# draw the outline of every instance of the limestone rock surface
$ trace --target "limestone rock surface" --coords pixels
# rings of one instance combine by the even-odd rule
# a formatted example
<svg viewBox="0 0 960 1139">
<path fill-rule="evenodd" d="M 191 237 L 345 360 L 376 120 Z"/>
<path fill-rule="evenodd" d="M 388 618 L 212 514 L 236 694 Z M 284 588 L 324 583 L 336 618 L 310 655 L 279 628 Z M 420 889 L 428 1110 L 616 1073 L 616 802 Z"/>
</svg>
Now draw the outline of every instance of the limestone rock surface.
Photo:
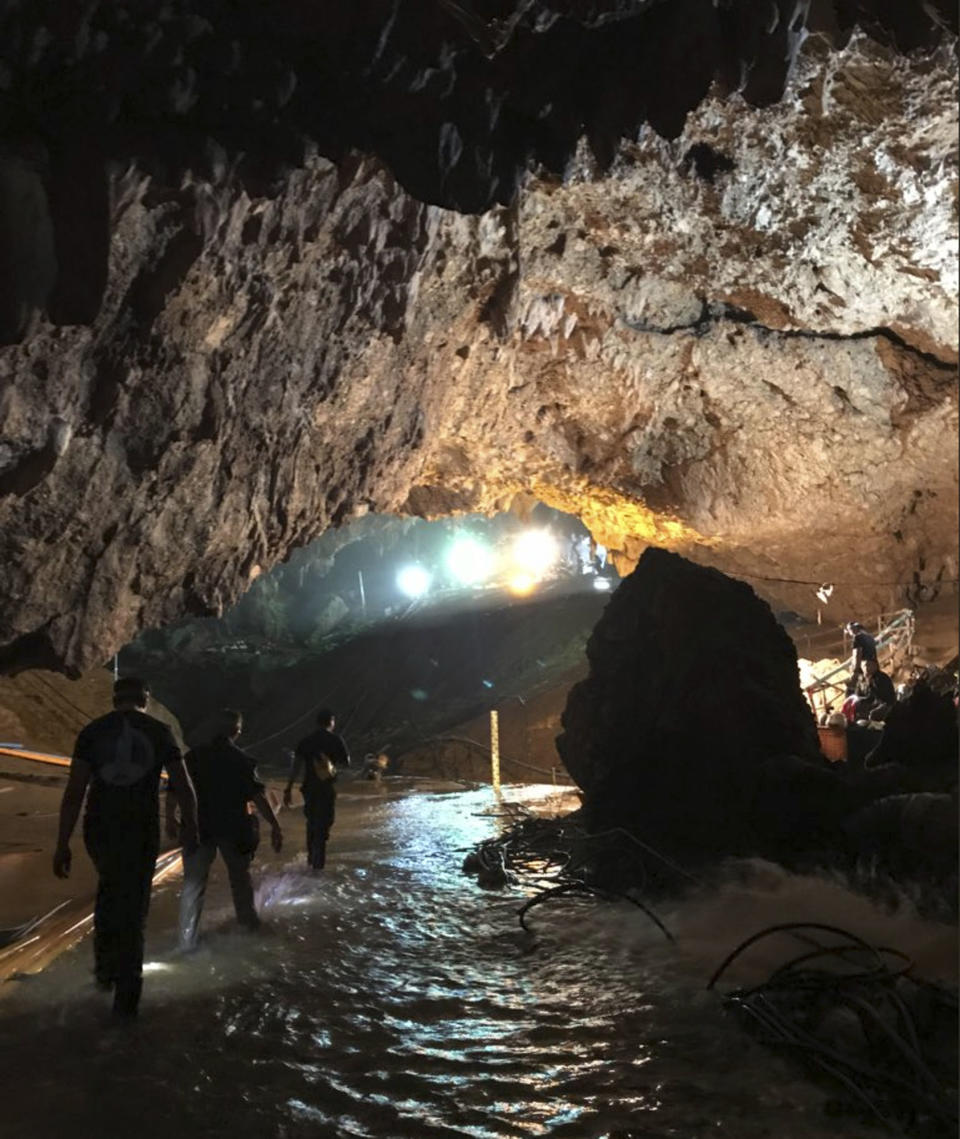
<svg viewBox="0 0 960 1139">
<path fill-rule="evenodd" d="M 17 122 L 0 157 L 5 265 L 0 383 L 0 668 L 38 665 L 77 671 L 102 661 L 142 628 L 223 609 L 264 571 L 329 528 L 371 511 L 433 514 L 503 508 L 519 493 L 577 512 L 628 569 L 651 541 L 743 575 L 785 604 L 810 612 L 815 582 L 835 581 L 837 611 L 885 607 L 956 580 L 957 394 L 957 66 L 951 43 L 924 34 L 902 55 L 880 28 L 783 40 L 736 40 L 750 83 L 733 95 L 714 52 L 698 72 L 703 84 L 666 106 L 624 104 L 631 71 L 623 59 L 605 104 L 585 74 L 560 132 L 549 85 L 520 112 L 521 44 L 555 45 L 572 25 L 607 37 L 609 4 L 535 25 L 518 17 L 516 36 L 475 64 L 477 29 L 430 75 L 385 32 L 369 104 L 346 99 L 341 135 L 280 66 L 297 37 L 288 35 L 269 68 L 243 72 L 243 115 L 188 60 L 210 37 L 185 4 L 166 5 L 155 35 L 158 83 L 132 82 L 140 40 L 73 38 L 72 102 L 23 77 L 55 60 L 57 4 L 15 9 L 21 19 L 51 18 L 9 65 L 11 83 L 47 117 L 77 111 L 50 143 Z M 401 78 L 424 96 L 372 130 Z M 131 43 L 127 89 L 94 50 Z M 476 134 L 440 128 L 484 106 Z M 428 147 L 411 128 L 419 107 L 436 130 Z M 273 105 L 245 86 L 254 71 L 273 93 Z M 106 77 L 82 103 L 84 67 Z M 180 57 L 170 45 L 189 25 L 196 33 Z M 764 88 L 761 62 L 787 62 Z M 647 5 L 627 3 L 620 15 L 646 20 Z M 486 91 L 505 116 L 494 131 Z M 378 5 L 354 7 L 376 28 Z"/>
</svg>

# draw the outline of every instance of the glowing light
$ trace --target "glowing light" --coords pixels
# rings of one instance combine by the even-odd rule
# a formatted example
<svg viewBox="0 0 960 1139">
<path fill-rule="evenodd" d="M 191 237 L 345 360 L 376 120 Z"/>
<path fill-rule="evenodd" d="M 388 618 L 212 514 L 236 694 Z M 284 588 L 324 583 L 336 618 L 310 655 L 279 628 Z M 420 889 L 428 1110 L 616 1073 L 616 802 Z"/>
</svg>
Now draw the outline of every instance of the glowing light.
<svg viewBox="0 0 960 1139">
<path fill-rule="evenodd" d="M 509 579 L 507 586 L 510 592 L 518 596 L 525 596 L 530 594 L 535 588 L 537 584 L 537 580 L 532 574 L 526 573 L 518 573 Z"/>
<path fill-rule="evenodd" d="M 462 585 L 472 585 L 488 580 L 493 568 L 493 559 L 490 550 L 476 539 L 469 536 L 461 536 L 454 541 L 446 556 L 446 565 L 452 576 Z"/>
<path fill-rule="evenodd" d="M 408 598 L 415 599 L 423 596 L 428 591 L 431 581 L 431 575 L 421 566 L 412 565 L 400 570 L 397 576 L 396 583 L 399 590 Z"/>
<path fill-rule="evenodd" d="M 612 584 L 609 578 L 597 576 L 593 579 L 593 589 L 604 592 L 611 590 Z"/>
<path fill-rule="evenodd" d="M 535 577 L 540 577 L 555 564 L 559 555 L 559 551 L 556 540 L 547 530 L 530 530 L 520 534 L 514 543 L 513 558 L 519 570 Z"/>
</svg>

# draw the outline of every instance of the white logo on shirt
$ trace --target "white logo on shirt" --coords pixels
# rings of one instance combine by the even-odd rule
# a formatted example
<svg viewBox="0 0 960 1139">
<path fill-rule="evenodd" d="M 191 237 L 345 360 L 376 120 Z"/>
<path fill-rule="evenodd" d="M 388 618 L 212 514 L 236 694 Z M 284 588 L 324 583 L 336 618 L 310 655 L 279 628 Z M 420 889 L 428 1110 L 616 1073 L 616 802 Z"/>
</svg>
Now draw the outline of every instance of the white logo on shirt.
<svg viewBox="0 0 960 1139">
<path fill-rule="evenodd" d="M 155 767 L 155 753 L 150 740 L 145 734 L 133 728 L 124 717 L 120 733 L 113 742 L 113 754 L 99 766 L 99 775 L 104 783 L 114 786 L 131 786 L 144 778 Z"/>
</svg>

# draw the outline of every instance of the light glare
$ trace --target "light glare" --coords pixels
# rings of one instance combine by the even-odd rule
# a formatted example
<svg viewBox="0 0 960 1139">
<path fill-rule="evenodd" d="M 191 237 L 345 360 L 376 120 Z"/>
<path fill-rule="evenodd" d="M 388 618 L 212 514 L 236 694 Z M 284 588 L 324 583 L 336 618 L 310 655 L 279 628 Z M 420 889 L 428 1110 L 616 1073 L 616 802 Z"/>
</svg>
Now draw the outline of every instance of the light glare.
<svg viewBox="0 0 960 1139">
<path fill-rule="evenodd" d="M 508 588 L 510 592 L 518 596 L 525 596 L 530 594 L 534 589 L 537 583 L 536 578 L 532 575 L 528 573 L 519 573 L 512 576 L 508 582 Z"/>
<path fill-rule="evenodd" d="M 538 578 L 544 575 L 555 563 L 559 553 L 556 541 L 547 530 L 529 530 L 520 534 L 514 543 L 513 558 L 519 570 Z"/>
<path fill-rule="evenodd" d="M 428 591 L 431 581 L 430 574 L 421 566 L 412 565 L 405 567 L 399 571 L 396 581 L 398 589 L 406 596 L 412 600 L 421 597 Z"/>
<path fill-rule="evenodd" d="M 449 572 L 461 585 L 472 585 L 486 581 L 492 572 L 493 561 L 490 550 L 473 537 L 465 536 L 456 539 L 447 553 L 446 562 Z"/>
</svg>

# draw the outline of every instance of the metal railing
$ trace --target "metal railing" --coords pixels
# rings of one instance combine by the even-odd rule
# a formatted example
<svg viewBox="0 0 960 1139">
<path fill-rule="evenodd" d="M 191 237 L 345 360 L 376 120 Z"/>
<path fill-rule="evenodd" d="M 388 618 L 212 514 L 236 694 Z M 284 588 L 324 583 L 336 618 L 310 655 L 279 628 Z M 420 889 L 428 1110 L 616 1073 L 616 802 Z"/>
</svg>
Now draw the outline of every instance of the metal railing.
<svg viewBox="0 0 960 1139">
<path fill-rule="evenodd" d="M 915 615 L 913 609 L 903 609 L 892 615 L 881 614 L 877 619 L 878 631 L 875 638 L 878 654 L 882 651 L 888 652 L 891 657 L 897 652 L 907 652 L 911 646 L 915 630 Z M 844 633 L 845 660 L 835 668 L 807 684 L 804 690 L 813 706 L 816 693 L 827 693 L 829 691 L 845 691 L 846 683 L 834 682 L 833 678 L 841 674 L 850 675 L 852 671 L 853 655 L 846 656 L 846 646 L 848 635 Z M 887 624 L 881 626 L 885 619 Z"/>
</svg>

